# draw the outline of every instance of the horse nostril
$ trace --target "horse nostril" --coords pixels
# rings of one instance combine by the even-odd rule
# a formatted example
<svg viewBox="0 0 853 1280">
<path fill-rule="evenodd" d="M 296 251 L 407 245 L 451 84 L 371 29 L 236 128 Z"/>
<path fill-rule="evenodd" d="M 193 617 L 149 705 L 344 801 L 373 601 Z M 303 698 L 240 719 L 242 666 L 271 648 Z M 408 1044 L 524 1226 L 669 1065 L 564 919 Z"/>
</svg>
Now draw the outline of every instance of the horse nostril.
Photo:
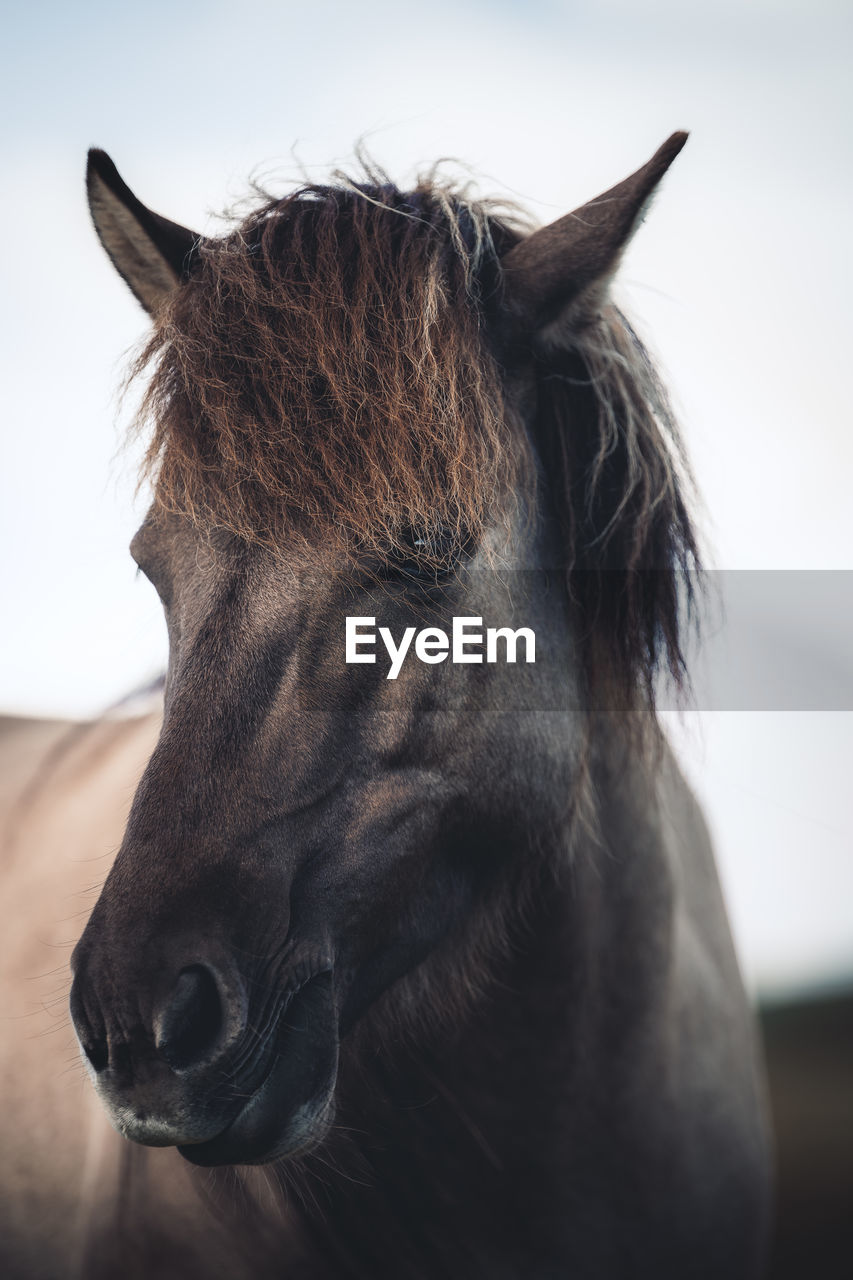
<svg viewBox="0 0 853 1280">
<path fill-rule="evenodd" d="M 87 1015 L 80 987 L 80 980 L 76 977 L 71 989 L 70 1004 L 71 1017 L 82 1051 L 96 1073 L 102 1072 L 107 1066 L 109 1061 L 109 1050 L 106 1035 L 98 1035 Z"/>
<path fill-rule="evenodd" d="M 99 1041 L 85 1042 L 81 1041 L 81 1046 L 87 1059 L 96 1073 L 100 1073 L 107 1067 L 109 1060 L 109 1050 L 106 1040 Z"/>
<path fill-rule="evenodd" d="M 156 1047 L 169 1066 L 176 1070 L 184 1069 L 199 1063 L 219 1040 L 223 1027 L 223 1008 L 218 986 L 214 974 L 204 964 L 185 967 L 179 974 L 176 983 L 160 1010 L 155 1015 L 153 1026 Z"/>
</svg>

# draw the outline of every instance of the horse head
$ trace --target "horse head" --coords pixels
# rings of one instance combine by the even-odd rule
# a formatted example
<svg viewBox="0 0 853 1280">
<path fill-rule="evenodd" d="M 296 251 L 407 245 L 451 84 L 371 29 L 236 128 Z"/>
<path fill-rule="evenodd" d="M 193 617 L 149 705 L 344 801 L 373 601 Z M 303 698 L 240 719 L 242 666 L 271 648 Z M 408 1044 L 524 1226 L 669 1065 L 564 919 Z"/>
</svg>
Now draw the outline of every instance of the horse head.
<svg viewBox="0 0 853 1280">
<path fill-rule="evenodd" d="M 146 209 L 102 152 L 91 152 L 87 182 L 95 227 L 110 258 L 155 323 L 139 367 L 151 371 L 144 408 L 152 419 L 153 503 L 131 550 L 163 600 L 170 644 L 162 733 L 134 800 L 124 840 L 73 958 L 72 1016 L 90 1074 L 116 1128 L 139 1143 L 176 1146 L 196 1164 L 264 1162 L 319 1143 L 334 1119 L 339 1057 L 360 1033 L 413 1035 L 464 1013 L 544 854 L 568 842 L 591 699 L 612 698 L 627 720 L 648 714 L 651 676 L 661 658 L 679 668 L 675 568 L 694 554 L 661 396 L 635 338 L 608 298 L 608 281 L 656 186 L 685 140 L 677 133 L 632 177 L 573 213 L 536 232 L 431 180 L 404 194 L 377 173 L 269 201 L 222 239 L 204 239 Z M 473 619 L 500 632 L 494 661 L 475 640 L 453 654 L 452 619 Z M 537 663 L 504 660 L 523 630 L 536 638 Z M 390 680 L 379 629 L 408 653 Z M 363 620 L 358 661 L 347 661 L 347 619 Z"/>
</svg>

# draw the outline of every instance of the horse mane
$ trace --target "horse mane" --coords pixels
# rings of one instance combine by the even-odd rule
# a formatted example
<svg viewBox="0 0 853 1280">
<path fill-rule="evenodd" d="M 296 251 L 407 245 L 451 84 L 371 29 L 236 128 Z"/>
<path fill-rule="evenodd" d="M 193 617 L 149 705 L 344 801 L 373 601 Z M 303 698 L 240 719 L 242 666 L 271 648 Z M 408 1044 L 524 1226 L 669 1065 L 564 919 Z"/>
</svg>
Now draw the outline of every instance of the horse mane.
<svg viewBox="0 0 853 1280">
<path fill-rule="evenodd" d="M 561 529 L 567 586 L 580 618 L 584 672 L 592 713 L 654 712 L 656 680 L 663 670 L 678 691 L 688 684 L 683 639 L 686 623 L 694 625 L 700 555 L 687 500 L 695 488 L 671 404 L 646 350 L 624 315 L 610 303 L 592 323 L 585 325 L 558 348 L 551 343 L 539 356 L 537 444 L 554 498 L 555 515 Z"/>
<path fill-rule="evenodd" d="M 345 551 L 392 552 L 412 529 L 445 528 L 474 539 L 494 520 L 499 500 L 511 501 L 524 453 L 505 421 L 498 368 L 483 343 L 479 300 L 499 254 L 519 239 L 507 223 L 489 216 L 488 208 L 429 178 L 405 194 L 373 168 L 357 183 L 339 174 L 335 185 L 308 184 L 282 199 L 269 199 L 225 238 L 199 242 L 193 276 L 163 311 L 134 372 L 154 366 L 141 412 L 154 426 L 145 470 L 156 477 L 155 503 L 231 532 L 246 541 L 275 548 L 300 537 Z"/>
<path fill-rule="evenodd" d="M 524 235 L 524 215 L 511 205 L 475 199 L 432 172 L 406 194 L 368 161 L 357 181 L 337 172 L 329 186 L 309 183 L 283 198 L 268 198 L 225 237 L 198 242 L 192 276 L 163 308 L 130 376 L 151 372 L 137 422 L 154 424 L 142 473 L 154 481 L 155 507 L 185 513 L 201 526 L 223 528 L 246 542 L 277 548 L 300 539 L 335 550 L 388 556 L 412 529 L 444 528 L 473 543 L 487 529 L 514 521 L 516 497 L 536 484 L 531 440 L 506 415 L 500 354 L 489 341 L 488 311 L 501 302 L 500 258 Z M 592 707 L 629 714 L 654 711 L 654 683 L 661 666 L 681 685 L 685 670 L 680 629 L 699 557 L 683 491 L 690 481 L 671 407 L 640 342 L 621 313 L 609 305 L 560 344 L 534 346 L 539 411 L 533 434 L 562 533 L 567 588 L 578 607 L 584 675 Z"/>
</svg>

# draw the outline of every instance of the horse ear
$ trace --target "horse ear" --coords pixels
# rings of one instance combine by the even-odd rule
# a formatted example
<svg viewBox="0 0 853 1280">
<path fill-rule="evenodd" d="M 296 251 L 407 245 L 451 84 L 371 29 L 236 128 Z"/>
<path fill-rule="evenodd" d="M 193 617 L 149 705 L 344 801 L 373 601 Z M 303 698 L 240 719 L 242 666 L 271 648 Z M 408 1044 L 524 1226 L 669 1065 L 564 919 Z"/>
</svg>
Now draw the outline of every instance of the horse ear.
<svg viewBox="0 0 853 1280">
<path fill-rule="evenodd" d="M 655 189 L 688 138 L 687 132 L 675 132 L 640 170 L 599 197 L 527 237 L 507 253 L 502 262 L 505 296 L 509 311 L 527 336 L 535 336 L 557 321 L 577 326 L 595 317 L 602 304 L 610 278 L 617 267 L 620 255 L 641 219 Z"/>
<path fill-rule="evenodd" d="M 149 314 L 154 314 L 179 283 L 189 276 L 194 250 L 199 238 L 195 233 L 151 211 L 139 201 L 122 179 L 110 157 L 103 150 L 93 149 L 88 152 L 87 188 L 90 211 L 100 241 L 117 270 Z"/>
</svg>

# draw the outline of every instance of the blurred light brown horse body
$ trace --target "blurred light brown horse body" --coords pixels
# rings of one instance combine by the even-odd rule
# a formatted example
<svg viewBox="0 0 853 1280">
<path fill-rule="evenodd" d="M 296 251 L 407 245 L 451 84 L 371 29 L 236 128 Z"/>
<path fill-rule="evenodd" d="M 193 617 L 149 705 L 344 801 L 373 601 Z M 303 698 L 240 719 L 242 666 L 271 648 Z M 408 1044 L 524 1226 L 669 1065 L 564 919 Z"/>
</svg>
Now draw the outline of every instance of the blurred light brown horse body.
<svg viewBox="0 0 853 1280">
<path fill-rule="evenodd" d="M 162 717 L 157 698 L 147 713 L 90 723 L 0 718 L 0 816 L 4 923 L 0 943 L 0 1146 L 3 1159 L 0 1225 L 4 1280 L 109 1280 L 119 1274 L 187 1280 L 214 1274 L 249 1280 L 257 1274 L 256 1260 L 244 1241 L 223 1227 L 199 1190 L 198 1178 L 174 1151 L 132 1146 L 113 1129 L 82 1068 L 78 1045 L 68 1016 L 69 956 L 121 841 L 133 794 L 158 738 Z M 241 1176 L 241 1194 L 265 1210 L 275 1198 L 264 1170 L 246 1170 Z M 280 1203 L 274 1215 L 278 1231 L 287 1231 Z M 217 1173 L 207 1175 L 215 1192 Z"/>
</svg>

